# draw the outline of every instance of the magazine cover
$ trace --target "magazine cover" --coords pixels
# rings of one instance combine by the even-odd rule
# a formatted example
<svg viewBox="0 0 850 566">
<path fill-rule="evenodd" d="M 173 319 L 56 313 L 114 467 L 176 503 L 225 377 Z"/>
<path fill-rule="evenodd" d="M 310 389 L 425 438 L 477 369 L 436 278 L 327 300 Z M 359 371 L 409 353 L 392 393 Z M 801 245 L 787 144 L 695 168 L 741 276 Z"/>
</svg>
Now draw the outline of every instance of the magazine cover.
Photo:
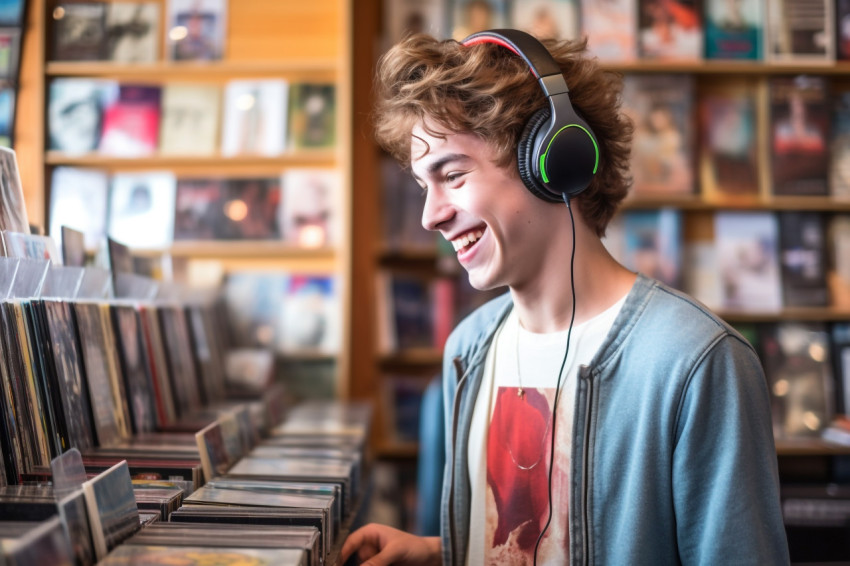
<svg viewBox="0 0 850 566">
<path fill-rule="evenodd" d="M 633 195 L 690 194 L 696 192 L 693 172 L 694 124 L 694 78 L 689 75 L 660 75 L 626 75 L 624 82 L 623 110 L 633 121 L 635 127 L 632 150 Z"/>
<path fill-rule="evenodd" d="M 0 230 L 5 230 L 13 232 L 28 233 L 29 229 L 28 219 L 15 151 L 8 148 L 0 148 Z"/>
<path fill-rule="evenodd" d="M 717 212 L 714 218 L 714 226 L 717 268 L 720 276 L 721 302 L 720 308 L 738 311 L 779 311 L 782 306 L 780 266 L 778 256 L 779 240 L 776 216 L 769 212 Z"/>
<path fill-rule="evenodd" d="M 588 38 L 588 49 L 602 61 L 621 62 L 627 62 L 635 60 L 637 56 L 637 0 L 581 0 L 581 15 L 582 35 Z"/>
<path fill-rule="evenodd" d="M 765 58 L 768 62 L 788 62 L 829 63 L 835 60 L 834 15 L 834 2 L 823 0 L 777 0 L 766 3 L 767 15 L 767 44 Z"/>
<path fill-rule="evenodd" d="M 174 225 L 176 180 L 172 172 L 146 172 L 144 173 L 117 173 L 113 176 L 110 190 L 108 232 L 110 237 L 132 248 L 165 248 L 171 243 Z"/>
<path fill-rule="evenodd" d="M 839 88 L 832 92 L 832 123 L 829 153 L 829 170 L 828 174 L 829 194 L 836 199 L 845 200 L 850 199 L 850 90 Z"/>
<path fill-rule="evenodd" d="M 151 63 L 159 60 L 159 43 L 160 5 L 152 2 L 137 3 L 123 2 L 106 3 L 105 30 L 106 39 L 105 58 L 112 61 L 124 63 Z"/>
<path fill-rule="evenodd" d="M 764 7 L 760 0 L 705 0 L 705 59 L 724 59 L 757 60 L 762 59 Z"/>
<path fill-rule="evenodd" d="M 579 37 L 580 28 L 579 15 L 579 0 L 514 0 L 510 15 L 510 27 L 522 30 L 539 39 L 574 39 Z"/>
<path fill-rule="evenodd" d="M 166 31 L 167 50 L 169 59 L 176 61 L 202 61 L 221 60 L 224 55 L 227 24 L 227 0 L 168 0 L 168 21 Z"/>
<path fill-rule="evenodd" d="M 292 85 L 289 100 L 288 133 L 288 148 L 293 149 L 328 149 L 334 147 L 336 140 L 336 90 L 333 84 L 300 83 Z"/>
<path fill-rule="evenodd" d="M 829 163 L 828 141 L 830 137 L 830 113 L 827 86 L 823 77 L 799 75 L 794 77 L 773 77 L 769 78 L 770 108 L 771 169 L 773 180 L 773 193 L 779 195 L 827 195 L 829 191 L 828 179 Z"/>
<path fill-rule="evenodd" d="M 784 302 L 785 306 L 828 306 L 830 302 L 827 281 L 827 270 L 826 227 L 824 217 L 820 212 L 804 211 L 781 211 L 777 213 L 779 226 L 780 260 Z"/>
<path fill-rule="evenodd" d="M 94 151 L 99 147 L 103 114 L 105 89 L 115 83 L 87 78 L 58 78 L 50 82 L 48 99 L 48 148 L 70 154 L 77 155 Z"/>
<path fill-rule="evenodd" d="M 340 174 L 336 170 L 326 169 L 288 169 L 283 173 L 282 180 L 283 195 L 280 207 L 280 224 L 283 240 L 301 247 L 314 248 L 337 244 L 338 231 L 336 205 L 339 200 L 341 180 Z"/>
<path fill-rule="evenodd" d="M 219 145 L 218 139 L 221 110 L 221 88 L 215 85 L 187 84 L 170 83 L 163 86 L 161 106 L 159 152 L 164 155 L 214 155 Z"/>
<path fill-rule="evenodd" d="M 161 90 L 159 86 L 147 86 L 122 84 L 105 90 L 103 123 L 99 149 L 102 153 L 120 157 L 136 157 L 150 155 L 156 151 L 159 137 L 160 105 Z"/>
<path fill-rule="evenodd" d="M 338 292 L 336 280 L 331 276 L 292 275 L 288 280 L 284 293 L 278 338 L 278 349 L 283 353 L 293 353 L 316 352 L 335 354 L 339 348 Z"/>
<path fill-rule="evenodd" d="M 426 33 L 440 39 L 446 38 L 447 20 L 446 2 L 442 0 L 383 0 L 382 6 L 386 32 L 384 42 L 387 47 L 396 44 L 406 35 L 418 33 Z"/>
<path fill-rule="evenodd" d="M 103 170 L 61 166 L 53 169 L 50 187 L 50 220 L 49 235 L 61 243 L 62 232 L 61 227 L 66 226 L 78 230 L 84 234 L 86 250 L 97 250 L 104 240 L 106 232 L 107 202 L 109 180 L 107 172 Z"/>
<path fill-rule="evenodd" d="M 105 36 L 105 4 L 101 2 L 89 2 L 85 3 L 63 3 L 53 11 L 52 26 L 52 59 L 56 61 L 85 61 L 100 60 L 104 58 Z"/>
<path fill-rule="evenodd" d="M 459 41 L 474 33 L 490 29 L 502 28 L 508 26 L 509 21 L 508 4 L 507 0 L 451 0 L 447 3 L 451 6 L 452 28 L 452 38 Z"/>
<path fill-rule="evenodd" d="M 222 155 L 229 156 L 247 154 L 273 156 L 281 154 L 285 149 L 288 96 L 289 92 L 288 83 L 283 80 L 269 79 L 265 80 L 233 80 L 228 83 L 225 90 L 224 117 L 222 128 Z"/>
<path fill-rule="evenodd" d="M 678 60 L 697 61 L 703 58 L 703 28 L 701 6 L 699 0 L 637 0 L 638 10 L 638 32 L 637 36 L 639 56 L 643 59 Z"/>
<path fill-rule="evenodd" d="M 699 147 L 700 177 L 703 197 L 707 200 L 726 202 L 732 199 L 756 199 L 759 194 L 760 185 L 758 159 L 756 85 L 739 81 L 736 85 L 728 83 L 706 88 L 698 99 L 699 122 L 702 139 Z"/>
</svg>

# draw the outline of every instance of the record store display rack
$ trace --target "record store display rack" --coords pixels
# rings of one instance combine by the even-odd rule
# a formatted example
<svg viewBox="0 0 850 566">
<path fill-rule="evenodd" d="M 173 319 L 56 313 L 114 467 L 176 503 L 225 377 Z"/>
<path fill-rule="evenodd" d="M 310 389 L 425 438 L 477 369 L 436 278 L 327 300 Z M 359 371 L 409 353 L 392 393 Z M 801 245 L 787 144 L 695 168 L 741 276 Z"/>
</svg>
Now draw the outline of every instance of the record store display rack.
<svg viewBox="0 0 850 566">
<path fill-rule="evenodd" d="M 0 258 L 0 325 L 0 463 L 0 563 L 12 565 L 51 564 L 120 564 L 131 558 L 146 563 L 169 559 L 211 560 L 250 557 L 276 564 L 335 564 L 346 533 L 361 520 L 368 466 L 366 446 L 372 412 L 368 405 L 331 401 L 293 402 L 281 383 L 251 391 L 228 380 L 223 370 L 230 348 L 218 295 L 193 293 L 192 300 L 151 293 L 142 278 L 118 283 L 104 269 L 67 267 L 25 256 Z M 4 244 L 24 239 L 32 251 L 46 238 L 2 230 Z M 110 288 L 124 290 L 119 298 L 111 297 Z M 13 244 L 3 246 L 18 256 Z"/>
</svg>

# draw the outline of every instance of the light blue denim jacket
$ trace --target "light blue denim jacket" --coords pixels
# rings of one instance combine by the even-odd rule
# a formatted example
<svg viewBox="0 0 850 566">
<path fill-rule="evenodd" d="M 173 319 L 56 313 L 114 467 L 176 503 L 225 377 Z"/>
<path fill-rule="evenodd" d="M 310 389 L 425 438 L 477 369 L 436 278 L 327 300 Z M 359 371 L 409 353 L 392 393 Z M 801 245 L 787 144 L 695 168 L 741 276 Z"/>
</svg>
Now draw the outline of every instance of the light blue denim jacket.
<svg viewBox="0 0 850 566">
<path fill-rule="evenodd" d="M 569 513 L 571 565 L 664 565 L 671 564 L 732 565 L 777 565 L 790 563 L 780 507 L 778 474 L 766 381 L 756 353 L 740 335 L 694 300 L 640 274 L 607 337 L 588 366 L 580 367 L 574 406 L 570 506 L 555 513 Z M 495 331 L 512 306 L 509 293 L 482 306 L 457 327 L 446 344 L 443 372 L 446 408 L 447 460 L 443 486 L 441 526 L 444 564 L 463 565 L 466 559 L 470 517 L 470 488 L 467 456 L 472 413 L 484 370 L 484 361 Z"/>
</svg>

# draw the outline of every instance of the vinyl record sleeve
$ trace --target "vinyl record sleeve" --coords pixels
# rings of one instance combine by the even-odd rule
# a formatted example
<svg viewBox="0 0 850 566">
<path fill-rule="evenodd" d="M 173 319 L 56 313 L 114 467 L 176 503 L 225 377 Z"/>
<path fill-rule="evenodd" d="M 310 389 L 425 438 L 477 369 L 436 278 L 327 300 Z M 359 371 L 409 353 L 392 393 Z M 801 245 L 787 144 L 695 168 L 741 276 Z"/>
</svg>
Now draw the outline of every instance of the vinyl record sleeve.
<svg viewBox="0 0 850 566">
<path fill-rule="evenodd" d="M 235 548 L 183 547 L 123 545 L 114 551 L 104 560 L 97 564 L 104 566 L 133 565 L 143 566 L 168 565 L 178 564 L 202 566 L 208 564 L 215 564 L 221 566 L 243 566 L 247 564 L 254 566 L 306 566 L 307 558 L 304 549 L 257 549 Z"/>
</svg>

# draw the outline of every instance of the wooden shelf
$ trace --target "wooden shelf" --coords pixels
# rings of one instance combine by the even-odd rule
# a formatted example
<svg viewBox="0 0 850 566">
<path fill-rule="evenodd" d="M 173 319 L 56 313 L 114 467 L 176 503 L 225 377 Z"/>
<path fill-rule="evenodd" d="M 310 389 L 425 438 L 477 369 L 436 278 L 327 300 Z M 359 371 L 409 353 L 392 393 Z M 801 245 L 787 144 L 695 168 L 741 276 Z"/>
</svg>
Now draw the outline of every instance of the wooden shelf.
<svg viewBox="0 0 850 566">
<path fill-rule="evenodd" d="M 640 60 L 629 62 L 601 62 L 602 67 L 609 70 L 625 73 L 690 73 L 704 75 L 772 75 L 807 74 L 832 75 L 850 74 L 850 62 L 823 63 L 813 62 L 776 62 L 719 60 L 663 61 Z"/>
<path fill-rule="evenodd" d="M 218 154 L 193 156 L 181 155 L 155 155 L 140 157 L 119 157 L 94 153 L 77 155 L 54 151 L 48 151 L 45 160 L 46 164 L 52 166 L 62 165 L 84 167 L 119 168 L 188 168 L 192 167 L 217 168 L 238 166 L 247 168 L 297 166 L 332 166 L 336 163 L 337 155 L 335 150 L 323 150 L 307 151 L 290 151 L 277 156 L 261 156 L 243 155 L 227 157 Z"/>
<path fill-rule="evenodd" d="M 850 446 L 827 442 L 817 437 L 807 439 L 776 439 L 776 446 L 777 454 L 781 456 L 787 456 L 850 455 Z"/>
<path fill-rule="evenodd" d="M 165 80 L 182 79 L 208 81 L 212 79 L 228 80 L 232 78 L 246 77 L 257 78 L 286 78 L 292 80 L 320 80 L 335 81 L 339 63 L 339 59 L 296 59 L 284 61 L 242 61 L 180 62 L 162 61 L 153 63 L 121 64 L 108 61 L 48 62 L 45 67 L 46 77 L 88 77 L 142 80 L 159 83 Z"/>
<path fill-rule="evenodd" d="M 385 366 L 418 366 L 439 365 L 442 361 L 442 350 L 435 348 L 423 348 L 419 349 L 411 349 L 396 353 L 380 355 L 380 363 Z"/>
<path fill-rule="evenodd" d="M 622 204 L 622 210 L 629 210 L 667 208 L 675 208 L 684 210 L 703 211 L 735 210 L 770 211 L 815 211 L 850 212 L 850 200 L 840 200 L 826 196 L 776 196 L 766 199 L 758 197 L 721 200 L 705 200 L 699 195 L 667 195 L 655 197 L 649 196 L 631 197 Z"/>
<path fill-rule="evenodd" d="M 174 242 L 170 247 L 161 249 L 132 249 L 133 254 L 144 256 L 154 256 L 166 253 L 175 256 L 202 257 L 206 258 L 217 257 L 257 257 L 306 258 L 312 258 L 324 260 L 333 259 L 336 254 L 336 250 L 330 247 L 316 248 L 304 248 L 284 242 L 271 240 L 247 240 L 243 241 L 182 241 Z"/>
<path fill-rule="evenodd" d="M 416 442 L 397 442 L 387 441 L 378 445 L 375 450 L 377 458 L 389 458 L 404 459 L 417 458 L 419 451 L 419 444 Z"/>
</svg>

